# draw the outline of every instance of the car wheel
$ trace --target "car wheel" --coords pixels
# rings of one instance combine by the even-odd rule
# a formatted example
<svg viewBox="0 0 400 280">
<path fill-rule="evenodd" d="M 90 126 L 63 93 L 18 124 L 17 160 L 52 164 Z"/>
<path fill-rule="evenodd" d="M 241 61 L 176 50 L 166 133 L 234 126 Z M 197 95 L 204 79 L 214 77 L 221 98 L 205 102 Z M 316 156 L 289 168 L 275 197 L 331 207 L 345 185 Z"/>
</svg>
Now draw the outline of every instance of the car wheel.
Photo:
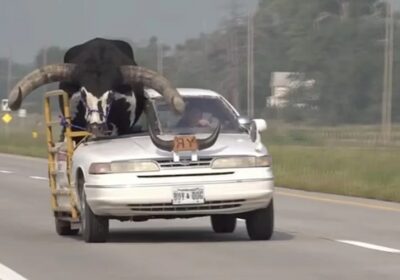
<svg viewBox="0 0 400 280">
<path fill-rule="evenodd" d="M 266 208 L 256 210 L 247 214 L 246 219 L 246 225 L 248 234 L 251 240 L 268 240 L 272 237 L 274 226 L 274 212 L 273 199 L 270 203 Z"/>
<path fill-rule="evenodd" d="M 55 218 L 55 225 L 57 234 L 61 236 L 71 236 L 76 235 L 79 233 L 79 229 L 71 229 L 71 223 L 67 221 L 61 220 L 57 218 Z"/>
<path fill-rule="evenodd" d="M 235 216 L 227 215 L 215 215 L 211 216 L 211 221 L 212 227 L 215 233 L 233 233 L 236 227 L 236 218 Z"/>
<path fill-rule="evenodd" d="M 103 217 L 95 215 L 90 208 L 87 202 L 82 182 L 82 185 L 80 186 L 81 192 L 81 197 L 80 195 L 81 203 L 81 230 L 84 241 L 88 243 L 95 243 L 106 242 L 108 236 L 109 228 L 109 220 Z"/>
</svg>

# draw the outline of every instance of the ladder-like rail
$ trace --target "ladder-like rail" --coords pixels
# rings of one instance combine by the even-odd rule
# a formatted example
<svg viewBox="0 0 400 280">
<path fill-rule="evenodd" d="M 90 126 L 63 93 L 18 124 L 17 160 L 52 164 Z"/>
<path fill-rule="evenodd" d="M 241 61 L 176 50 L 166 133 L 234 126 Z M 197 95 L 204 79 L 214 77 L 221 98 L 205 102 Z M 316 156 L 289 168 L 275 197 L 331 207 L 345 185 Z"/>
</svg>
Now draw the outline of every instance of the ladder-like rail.
<svg viewBox="0 0 400 280">
<path fill-rule="evenodd" d="M 55 216 L 59 216 L 60 213 L 63 214 L 67 213 L 74 222 L 79 221 L 79 213 L 77 205 L 77 199 L 73 190 L 73 186 L 71 181 L 72 177 L 71 175 L 72 159 L 75 144 L 74 143 L 73 138 L 78 137 L 86 137 L 90 135 L 90 133 L 85 131 L 71 131 L 71 115 L 69 105 L 69 99 L 67 93 L 61 90 L 46 92 L 44 103 L 44 114 L 46 125 L 46 139 L 48 151 L 48 167 L 49 185 L 51 193 L 51 206 Z M 56 148 L 56 144 L 54 141 L 53 126 L 60 125 L 60 121 L 52 121 L 51 99 L 55 97 L 59 98 L 61 97 L 63 101 L 62 113 L 65 120 L 64 138 L 66 143 L 66 152 L 67 174 L 68 187 L 66 191 L 57 190 L 57 185 L 56 154 L 60 151 Z M 70 208 L 59 207 L 57 199 L 60 196 L 69 196 Z"/>
</svg>

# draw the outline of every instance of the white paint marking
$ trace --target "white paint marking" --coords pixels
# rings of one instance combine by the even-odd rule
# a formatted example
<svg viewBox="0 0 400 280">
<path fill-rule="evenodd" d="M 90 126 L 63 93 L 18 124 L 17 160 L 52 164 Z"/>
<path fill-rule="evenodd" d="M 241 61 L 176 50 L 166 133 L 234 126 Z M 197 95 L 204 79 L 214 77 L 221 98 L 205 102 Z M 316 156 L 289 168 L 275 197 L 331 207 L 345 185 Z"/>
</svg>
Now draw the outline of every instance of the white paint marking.
<svg viewBox="0 0 400 280">
<path fill-rule="evenodd" d="M 338 242 L 347 244 L 360 247 L 366 248 L 368 249 L 380 251 L 390 253 L 400 254 L 400 250 L 382 246 L 372 244 L 363 242 L 347 240 L 335 240 Z"/>
<path fill-rule="evenodd" d="M 12 171 L 4 170 L 0 170 L 0 173 L 7 174 L 12 174 L 13 172 Z"/>
<path fill-rule="evenodd" d="M 27 278 L 25 278 L 16 272 L 9 268 L 5 266 L 0 263 L 0 279 L 3 280 L 27 280 Z"/>
<path fill-rule="evenodd" d="M 44 177 L 36 176 L 29 176 L 29 178 L 37 180 L 46 180 L 47 182 L 48 178 Z"/>
</svg>

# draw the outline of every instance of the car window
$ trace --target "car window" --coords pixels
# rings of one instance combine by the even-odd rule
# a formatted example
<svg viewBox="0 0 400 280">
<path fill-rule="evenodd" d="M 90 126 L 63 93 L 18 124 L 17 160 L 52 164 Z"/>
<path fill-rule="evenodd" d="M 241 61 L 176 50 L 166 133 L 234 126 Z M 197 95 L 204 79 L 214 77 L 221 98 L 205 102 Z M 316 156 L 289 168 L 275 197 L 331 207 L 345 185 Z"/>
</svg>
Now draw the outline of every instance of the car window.
<svg viewBox="0 0 400 280">
<path fill-rule="evenodd" d="M 169 134 L 172 133 L 207 133 L 213 130 L 220 123 L 222 132 L 243 132 L 239 125 L 237 115 L 232 110 L 230 106 L 222 99 L 218 97 L 183 97 L 186 105 L 185 112 L 181 115 L 177 114 L 171 110 L 170 106 L 163 99 L 158 98 L 153 101 L 154 107 L 162 134 L 163 133 Z"/>
</svg>

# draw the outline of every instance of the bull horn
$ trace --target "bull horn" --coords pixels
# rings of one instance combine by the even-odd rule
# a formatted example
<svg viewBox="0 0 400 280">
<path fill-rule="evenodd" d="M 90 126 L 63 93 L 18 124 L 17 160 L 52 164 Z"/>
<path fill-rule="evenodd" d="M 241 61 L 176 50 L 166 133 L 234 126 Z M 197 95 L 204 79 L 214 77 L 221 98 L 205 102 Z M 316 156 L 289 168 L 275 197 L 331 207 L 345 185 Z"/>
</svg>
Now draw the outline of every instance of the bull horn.
<svg viewBox="0 0 400 280">
<path fill-rule="evenodd" d="M 54 64 L 52 65 L 48 65 L 41 68 L 33 71 L 20 80 L 11 91 L 9 95 L 9 107 L 13 110 L 18 110 L 20 107 L 22 102 L 32 91 L 41 86 L 45 84 L 66 80 L 70 78 L 75 67 L 75 64 Z"/>
<path fill-rule="evenodd" d="M 150 123 L 149 122 L 148 128 L 149 126 L 149 133 L 151 140 L 155 146 L 162 150 L 168 151 L 172 151 L 174 147 L 174 142 L 171 140 L 164 140 L 158 137 L 154 127 L 154 124 Z"/>
<path fill-rule="evenodd" d="M 174 141 L 170 140 L 165 140 L 161 139 L 158 137 L 153 125 L 151 123 L 149 126 L 149 134 L 152 141 L 154 145 L 160 149 L 167 151 L 173 151 L 174 145 Z M 203 139 L 197 139 L 198 146 L 199 150 L 207 149 L 208 148 L 214 145 L 218 138 L 220 132 L 221 126 L 219 123 L 218 125 L 214 130 L 212 134 L 207 138 Z"/>
<path fill-rule="evenodd" d="M 214 130 L 212 134 L 207 138 L 203 139 L 197 139 L 199 150 L 203 150 L 208 148 L 214 145 L 218 138 L 220 132 L 221 126 L 221 125 L 219 122 L 218 125 Z"/>
<path fill-rule="evenodd" d="M 142 67 L 136 66 L 127 65 L 125 66 L 121 66 L 120 69 L 123 79 L 124 83 L 130 84 L 137 83 L 142 83 L 146 87 L 151 88 L 160 93 L 166 99 L 169 104 L 171 104 L 174 110 L 179 113 L 183 113 L 185 106 L 184 102 L 182 98 L 178 92 L 165 77 L 151 70 Z"/>
</svg>

